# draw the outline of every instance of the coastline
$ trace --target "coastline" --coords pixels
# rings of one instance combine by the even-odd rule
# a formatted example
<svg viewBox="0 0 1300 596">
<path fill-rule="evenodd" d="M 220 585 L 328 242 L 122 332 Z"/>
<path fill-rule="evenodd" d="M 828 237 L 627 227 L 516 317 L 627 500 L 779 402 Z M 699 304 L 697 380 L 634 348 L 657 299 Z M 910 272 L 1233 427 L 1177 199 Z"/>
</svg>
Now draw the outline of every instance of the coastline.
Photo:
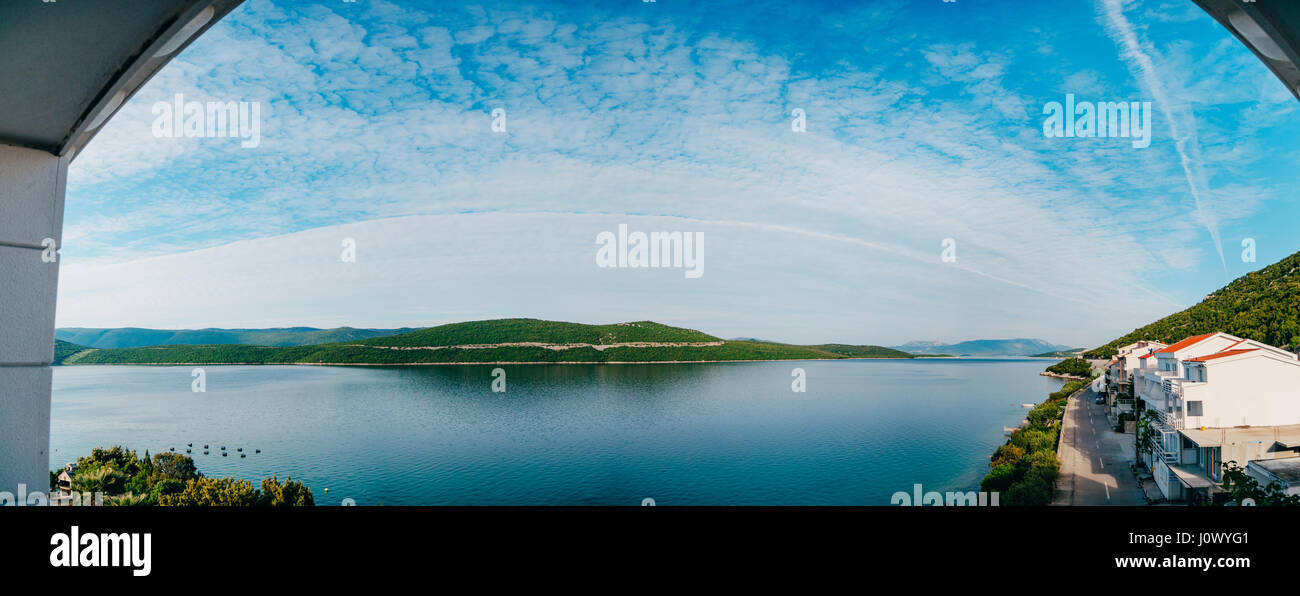
<svg viewBox="0 0 1300 596">
<path fill-rule="evenodd" d="M 205 362 L 185 363 L 171 362 L 149 363 L 117 363 L 67 364 L 53 365 L 70 367 L 83 366 L 382 366 L 389 367 L 412 366 L 487 365 L 555 365 L 630 364 L 672 364 L 697 363 L 761 362 L 845 361 L 850 360 L 927 360 L 934 359 L 953 360 L 953 358 L 929 358 L 925 357 L 905 358 L 889 356 L 885 357 L 804 358 L 794 359 L 739 359 L 717 360 L 658 360 L 636 361 L 495 361 L 384 363 L 356 363 L 300 362 L 278 363 L 252 362 Z"/>
<path fill-rule="evenodd" d="M 1039 373 L 1042 376 L 1070 380 L 1092 380 L 1088 377 L 1048 372 L 1047 370 Z"/>
</svg>

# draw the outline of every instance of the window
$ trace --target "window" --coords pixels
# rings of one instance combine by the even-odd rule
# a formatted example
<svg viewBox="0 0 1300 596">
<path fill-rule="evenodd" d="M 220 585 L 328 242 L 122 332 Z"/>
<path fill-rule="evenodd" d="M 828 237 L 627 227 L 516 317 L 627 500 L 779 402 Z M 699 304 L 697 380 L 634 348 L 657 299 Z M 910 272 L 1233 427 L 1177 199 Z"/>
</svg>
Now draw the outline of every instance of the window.
<svg viewBox="0 0 1300 596">
<path fill-rule="evenodd" d="M 1187 409 L 1187 416 L 1203 416 L 1202 401 L 1189 401 L 1186 403 Z"/>
</svg>

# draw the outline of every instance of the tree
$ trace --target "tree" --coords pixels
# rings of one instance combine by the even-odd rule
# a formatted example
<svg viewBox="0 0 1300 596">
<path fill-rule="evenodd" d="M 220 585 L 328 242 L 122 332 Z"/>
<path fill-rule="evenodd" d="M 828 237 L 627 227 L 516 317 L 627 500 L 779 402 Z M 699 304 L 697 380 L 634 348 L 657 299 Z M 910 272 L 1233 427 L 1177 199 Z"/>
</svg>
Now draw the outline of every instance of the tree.
<svg viewBox="0 0 1300 596">
<path fill-rule="evenodd" d="M 104 500 L 104 506 L 144 506 L 149 504 L 149 500 L 148 495 L 140 495 L 130 492 L 125 493 L 125 494 L 109 497 Z"/>
<path fill-rule="evenodd" d="M 300 482 L 296 482 L 287 477 L 283 485 L 279 483 L 277 477 L 273 476 L 262 481 L 262 490 L 263 504 L 270 506 L 314 506 L 314 501 L 311 491 Z"/>
<path fill-rule="evenodd" d="M 72 488 L 77 492 L 102 493 L 105 503 L 112 505 L 223 506 L 313 506 L 314 502 L 311 491 L 304 485 L 289 478 L 282 483 L 275 476 L 261 481 L 261 490 L 247 480 L 227 478 L 206 478 L 198 471 L 193 459 L 185 455 L 167 452 L 139 458 L 134 451 L 115 446 L 107 449 L 95 447 L 90 456 L 79 458 Z M 58 478 L 51 472 L 51 483 Z"/>
<path fill-rule="evenodd" d="M 191 457 L 175 453 L 160 453 L 153 456 L 151 476 L 156 479 L 170 479 L 184 482 L 190 480 L 198 478 L 200 475 Z"/>
<path fill-rule="evenodd" d="M 254 506 L 259 504 L 260 494 L 250 482 L 241 479 L 200 477 L 186 482 L 183 490 L 177 493 L 160 495 L 158 504 L 164 506 Z"/>
<path fill-rule="evenodd" d="M 1018 465 L 1013 464 L 1003 464 L 995 467 L 987 474 L 981 483 L 981 491 L 988 492 L 1004 492 L 1018 479 L 1019 473 Z"/>
<path fill-rule="evenodd" d="M 126 475 L 119 471 L 109 467 L 92 468 L 84 471 L 80 470 L 73 477 L 71 485 L 74 492 L 99 493 L 106 495 L 114 495 L 122 493 L 128 479 Z"/>
<path fill-rule="evenodd" d="M 1263 487 L 1252 477 L 1245 473 L 1244 469 L 1239 466 L 1236 461 L 1228 461 L 1223 466 L 1223 480 L 1222 487 L 1231 494 L 1234 500 L 1241 504 L 1247 499 L 1251 499 L 1256 506 L 1300 506 L 1300 495 L 1288 495 L 1280 483 L 1272 482 L 1267 486 Z"/>
</svg>

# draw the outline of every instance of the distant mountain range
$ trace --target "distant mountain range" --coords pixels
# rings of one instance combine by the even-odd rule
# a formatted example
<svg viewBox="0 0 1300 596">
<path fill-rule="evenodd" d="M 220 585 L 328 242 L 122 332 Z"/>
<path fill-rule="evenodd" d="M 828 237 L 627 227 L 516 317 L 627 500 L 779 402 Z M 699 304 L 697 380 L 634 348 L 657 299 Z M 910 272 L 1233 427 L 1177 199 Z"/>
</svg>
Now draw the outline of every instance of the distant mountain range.
<svg viewBox="0 0 1300 596">
<path fill-rule="evenodd" d="M 325 329 L 301 327 L 258 329 L 226 329 L 212 328 L 192 330 L 170 330 L 127 327 L 129 328 L 61 328 L 56 330 L 55 339 L 92 348 L 128 348 L 167 345 L 221 345 L 238 344 L 281 347 L 313 345 L 326 343 L 361 340 L 396 335 L 417 330 L 417 328 L 383 329 L 359 329 L 348 327 Z"/>
<path fill-rule="evenodd" d="M 1061 352 L 1073 350 L 1070 346 L 1052 344 L 1040 339 L 1025 339 L 983 339 L 966 341 L 953 344 L 929 341 L 914 341 L 898 346 L 892 346 L 893 349 L 920 355 L 940 355 L 982 357 L 1003 356 L 1033 356 L 1050 352 Z"/>
<path fill-rule="evenodd" d="M 305 341 L 330 334 L 377 333 L 383 330 L 321 330 L 298 328 L 291 330 L 203 330 L 192 332 L 161 332 L 163 336 L 143 334 L 87 332 L 89 340 L 140 341 L 161 337 L 173 343 L 162 345 L 107 348 L 90 347 L 57 339 L 55 364 L 337 364 L 376 365 L 480 363 L 580 363 L 837 359 L 854 358 L 912 358 L 910 354 L 878 346 L 833 344 L 802 346 L 770 342 L 725 340 L 698 331 L 668 326 L 649 321 L 596 325 L 529 319 L 503 319 L 450 324 L 376 337 L 340 340 L 317 344 L 272 346 L 269 342 Z M 179 341 L 211 337 L 229 339 L 232 335 L 260 341 L 260 345 L 222 343 L 183 344 Z"/>
</svg>

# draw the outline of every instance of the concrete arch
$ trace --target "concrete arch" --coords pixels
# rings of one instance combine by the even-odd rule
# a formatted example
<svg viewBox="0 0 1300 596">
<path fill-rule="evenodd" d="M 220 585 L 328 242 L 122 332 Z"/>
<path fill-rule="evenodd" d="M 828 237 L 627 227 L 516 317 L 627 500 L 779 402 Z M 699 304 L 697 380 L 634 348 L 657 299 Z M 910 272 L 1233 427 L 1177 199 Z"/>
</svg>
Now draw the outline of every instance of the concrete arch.
<svg viewBox="0 0 1300 596">
<path fill-rule="evenodd" d="M 0 5 L 0 119 L 0 492 L 46 491 L 48 484 L 51 385 L 58 272 L 57 249 L 61 240 L 65 186 L 69 164 L 103 124 L 155 74 L 190 43 L 242 2 L 238 0 L 97 0 L 93 2 L 40 2 L 32 0 Z M 1244 43 L 1296 94 L 1300 95 L 1300 7 L 1290 3 L 1242 3 L 1235 0 L 1195 0 Z"/>
<path fill-rule="evenodd" d="M 94 2 L 6 2 L 0 10 L 0 108 L 0 491 L 15 494 L 48 491 L 50 403 L 58 270 L 57 250 L 62 240 L 63 208 L 68 167 L 78 152 L 130 97 L 187 45 L 240 4 L 243 0 L 101 0 Z"/>
</svg>

